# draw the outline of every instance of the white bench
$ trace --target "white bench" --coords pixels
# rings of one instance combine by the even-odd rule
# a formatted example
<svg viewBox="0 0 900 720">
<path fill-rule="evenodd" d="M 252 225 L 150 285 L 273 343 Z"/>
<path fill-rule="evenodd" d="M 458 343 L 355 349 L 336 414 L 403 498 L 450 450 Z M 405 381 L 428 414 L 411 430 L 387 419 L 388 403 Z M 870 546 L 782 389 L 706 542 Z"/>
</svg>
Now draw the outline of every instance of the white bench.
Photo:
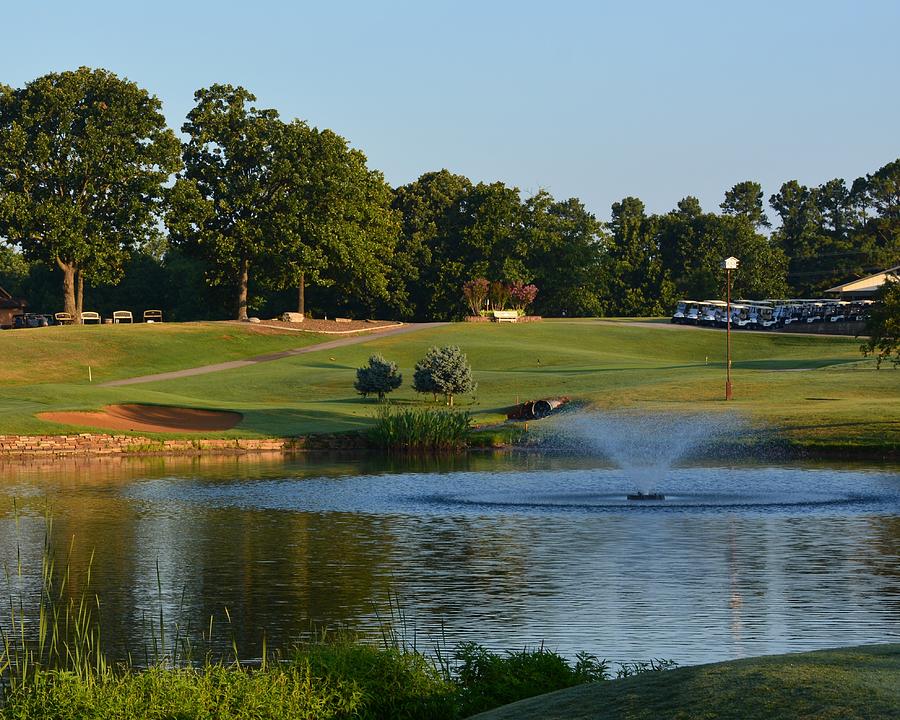
<svg viewBox="0 0 900 720">
<path fill-rule="evenodd" d="M 495 322 L 517 322 L 519 315 L 517 310 L 493 310 L 493 318 Z"/>
<path fill-rule="evenodd" d="M 58 312 L 53 315 L 58 325 L 69 325 L 73 323 L 73 319 L 72 315 L 66 312 Z"/>
<path fill-rule="evenodd" d="M 143 322 L 163 322 L 162 312 L 161 310 L 145 310 L 143 313 Z"/>
<path fill-rule="evenodd" d="M 113 311 L 113 323 L 116 324 L 126 322 L 133 323 L 133 316 L 131 311 L 123 310 L 118 311 Z"/>
<path fill-rule="evenodd" d="M 92 323 L 101 324 L 101 316 L 97 312 L 91 311 L 83 311 L 81 314 L 81 320 L 82 324 Z"/>
</svg>

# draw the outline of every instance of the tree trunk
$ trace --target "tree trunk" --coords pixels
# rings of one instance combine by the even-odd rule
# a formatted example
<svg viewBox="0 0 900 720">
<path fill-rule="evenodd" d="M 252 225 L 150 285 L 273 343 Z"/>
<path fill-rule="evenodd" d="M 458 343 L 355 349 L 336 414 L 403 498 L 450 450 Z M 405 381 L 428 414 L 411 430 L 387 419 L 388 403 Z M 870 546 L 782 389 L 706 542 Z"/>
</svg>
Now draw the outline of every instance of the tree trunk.
<svg viewBox="0 0 900 720">
<path fill-rule="evenodd" d="M 80 321 L 80 316 L 78 316 L 75 293 L 76 277 L 76 267 L 72 264 L 65 263 L 57 257 L 56 261 L 58 266 L 63 272 L 63 289 L 64 311 Z"/>
<path fill-rule="evenodd" d="M 449 394 L 448 397 L 448 403 L 449 407 L 453 408 L 453 404 L 454 396 L 451 394 Z"/>
<path fill-rule="evenodd" d="M 76 274 L 77 278 L 76 297 L 76 313 L 74 322 L 77 324 L 81 322 L 81 316 L 83 311 L 84 283 L 83 274 L 81 270 L 78 270 Z"/>
<path fill-rule="evenodd" d="M 237 308 L 237 320 L 243 321 L 248 319 L 247 309 L 248 299 L 249 260 L 245 258 L 241 260 L 239 286 L 239 290 Z"/>
<path fill-rule="evenodd" d="M 299 278 L 298 299 L 298 312 L 305 317 L 305 273 L 301 273 Z"/>
</svg>

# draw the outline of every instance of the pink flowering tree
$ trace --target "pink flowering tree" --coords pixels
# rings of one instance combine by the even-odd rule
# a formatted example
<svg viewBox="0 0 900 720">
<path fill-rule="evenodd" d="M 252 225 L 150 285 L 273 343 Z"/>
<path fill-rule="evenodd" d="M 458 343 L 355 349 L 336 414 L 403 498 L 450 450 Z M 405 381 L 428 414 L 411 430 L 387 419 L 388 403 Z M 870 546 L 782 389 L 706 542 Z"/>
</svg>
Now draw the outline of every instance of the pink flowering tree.
<svg viewBox="0 0 900 720">
<path fill-rule="evenodd" d="M 509 292 L 511 304 L 514 309 L 524 312 L 524 309 L 534 301 L 538 293 L 538 288 L 532 284 L 524 285 L 521 281 L 516 281 L 509 286 Z"/>
</svg>

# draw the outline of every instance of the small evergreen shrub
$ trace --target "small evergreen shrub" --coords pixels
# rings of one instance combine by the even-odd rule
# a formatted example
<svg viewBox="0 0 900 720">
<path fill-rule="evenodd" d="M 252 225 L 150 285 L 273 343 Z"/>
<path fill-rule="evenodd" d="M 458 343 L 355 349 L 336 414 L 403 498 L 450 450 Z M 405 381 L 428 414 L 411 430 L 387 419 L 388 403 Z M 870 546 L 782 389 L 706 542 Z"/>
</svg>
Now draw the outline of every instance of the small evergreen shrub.
<svg viewBox="0 0 900 720">
<path fill-rule="evenodd" d="M 415 365 L 413 387 L 419 393 L 429 393 L 436 397 L 439 393 L 445 396 L 446 404 L 452 407 L 455 395 L 475 391 L 477 386 L 472 374 L 472 370 L 465 355 L 458 346 L 432 347 L 421 361 Z"/>
<path fill-rule="evenodd" d="M 398 388 L 402 383 L 402 375 L 399 371 L 396 364 L 379 355 L 372 355 L 369 359 L 367 366 L 357 369 L 357 377 L 354 387 L 364 398 L 371 394 L 377 394 L 379 399 L 384 399 L 385 395 Z"/>
</svg>

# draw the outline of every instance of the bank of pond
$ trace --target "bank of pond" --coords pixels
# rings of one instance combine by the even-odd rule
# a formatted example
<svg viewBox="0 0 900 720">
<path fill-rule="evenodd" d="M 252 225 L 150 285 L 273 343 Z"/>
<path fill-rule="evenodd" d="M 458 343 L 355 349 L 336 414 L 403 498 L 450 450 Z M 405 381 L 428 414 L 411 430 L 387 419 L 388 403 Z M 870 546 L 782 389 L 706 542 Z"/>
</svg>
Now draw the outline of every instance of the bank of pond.
<svg viewBox="0 0 900 720">
<path fill-rule="evenodd" d="M 274 720 L 378 719 L 453 720 L 484 712 L 483 720 L 523 719 L 598 720 L 694 717 L 779 720 L 831 717 L 877 720 L 900 717 L 900 645 L 878 645 L 757 658 L 674 669 L 674 663 L 662 661 L 624 665 L 613 671 L 607 662 L 582 654 L 572 663 L 544 647 L 499 654 L 472 643 L 462 644 L 450 656 L 426 655 L 408 647 L 386 645 L 379 647 L 343 639 L 297 647 L 286 654 L 274 654 L 253 665 L 210 661 L 173 668 L 162 663 L 144 669 L 90 665 L 90 657 L 71 657 L 59 667 L 11 665 L 7 661 L 0 719 L 91 720 L 95 718 L 178 718 L 184 720 L 270 718 Z"/>
<path fill-rule="evenodd" d="M 427 654 L 387 637 L 377 646 L 349 636 L 331 636 L 281 652 L 266 653 L 263 658 L 248 663 L 233 659 L 193 659 L 188 653 L 178 657 L 167 656 L 143 668 L 130 662 L 110 665 L 101 654 L 97 626 L 82 634 L 77 618 L 71 618 L 74 631 L 53 648 L 55 640 L 26 646 L 5 636 L 6 651 L 0 657 L 3 680 L 0 718 L 143 718 L 216 719 L 245 718 L 323 719 L 328 718 L 420 718 L 430 720 L 461 718 L 524 698 L 573 686 L 673 667 L 671 661 L 625 664 L 613 672 L 607 662 L 583 653 L 573 662 L 543 647 L 498 654 L 472 642 L 459 644 L 451 651 L 436 650 Z M 152 658 L 161 648 L 157 644 L 144 655 Z"/>
</svg>

